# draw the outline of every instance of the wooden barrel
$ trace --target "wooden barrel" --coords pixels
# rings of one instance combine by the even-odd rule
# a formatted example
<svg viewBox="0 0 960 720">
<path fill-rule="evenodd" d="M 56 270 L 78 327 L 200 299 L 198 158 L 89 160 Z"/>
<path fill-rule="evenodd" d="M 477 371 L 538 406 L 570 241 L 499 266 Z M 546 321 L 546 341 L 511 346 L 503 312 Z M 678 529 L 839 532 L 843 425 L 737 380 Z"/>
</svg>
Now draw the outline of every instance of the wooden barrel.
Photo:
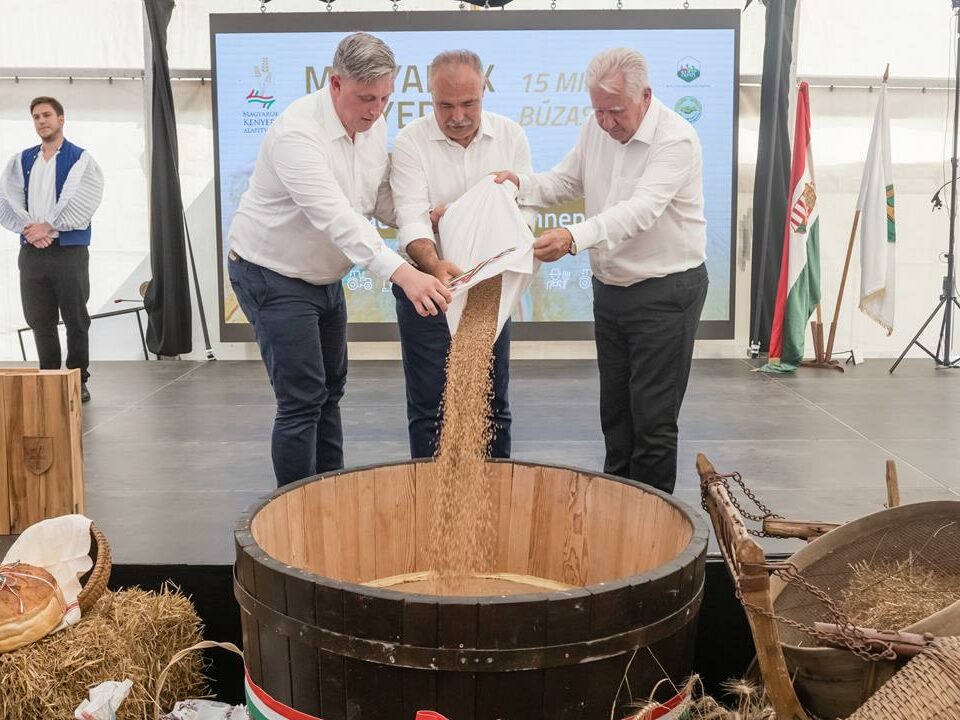
<svg viewBox="0 0 960 720">
<path fill-rule="evenodd" d="M 436 710 L 452 720 L 593 720 L 623 715 L 630 700 L 644 700 L 666 672 L 678 686 L 692 668 L 697 615 L 702 597 L 708 531 L 702 519 L 684 504 L 654 489 L 614 477 L 570 468 L 491 460 L 487 468 L 493 494 L 496 571 L 519 576 L 534 576 L 573 587 L 564 590 L 517 595 L 447 596 L 409 593 L 361 584 L 424 570 L 436 481 L 433 462 L 409 462 L 331 473 L 286 486 L 242 515 L 236 529 L 235 593 L 241 609 L 245 661 L 250 681 L 275 701 L 324 720 L 413 720 L 417 710 Z"/>
</svg>

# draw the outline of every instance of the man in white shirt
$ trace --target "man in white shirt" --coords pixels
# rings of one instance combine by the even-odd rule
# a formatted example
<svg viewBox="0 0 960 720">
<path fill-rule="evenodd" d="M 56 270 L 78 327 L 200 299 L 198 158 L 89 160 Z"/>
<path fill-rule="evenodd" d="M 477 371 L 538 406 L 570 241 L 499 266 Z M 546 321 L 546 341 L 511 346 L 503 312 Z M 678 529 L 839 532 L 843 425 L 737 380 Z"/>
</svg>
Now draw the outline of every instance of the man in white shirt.
<svg viewBox="0 0 960 720">
<path fill-rule="evenodd" d="M 482 110 L 485 79 L 480 57 L 468 50 L 441 52 L 430 64 L 429 75 L 434 112 L 410 123 L 396 137 L 392 157 L 391 184 L 397 214 L 399 247 L 416 266 L 446 283 L 462 271 L 445 258 L 443 250 L 459 238 L 435 236 L 430 210 L 434 218 L 486 175 L 503 167 L 515 167 L 526 173 L 531 170 L 529 144 L 521 127 L 511 119 Z M 407 391 L 408 430 L 412 458 L 434 456 L 442 414 L 440 407 L 446 377 L 445 364 L 451 338 L 445 317 L 419 315 L 408 299 L 394 289 Z M 511 419 L 508 398 L 510 326 L 508 321 L 494 345 L 493 396 L 490 408 L 495 429 L 490 450 L 493 457 L 509 457 Z M 530 208 L 523 211 L 528 225 L 536 222 L 536 211 Z"/>
<path fill-rule="evenodd" d="M 618 48 L 604 51 L 591 61 L 586 76 L 596 121 L 584 125 L 574 149 L 551 171 L 534 175 L 498 174 L 498 182 L 508 178 L 519 183 L 521 201 L 543 207 L 584 196 L 586 221 L 542 233 L 535 245 L 536 256 L 546 263 L 588 249 L 593 273 L 595 332 L 600 378 L 601 423 L 606 445 L 605 471 L 672 492 L 675 486 L 678 432 L 677 420 L 689 376 L 695 336 L 708 285 L 705 263 L 706 233 L 703 209 L 701 145 L 691 125 L 652 96 L 645 58 L 636 51 Z"/>
<path fill-rule="evenodd" d="M 44 96 L 34 99 L 29 106 L 35 129 L 42 142 L 15 155 L 0 173 L 0 226 L 20 235 L 20 288 L 25 320 L 33 331 L 41 369 L 60 369 L 61 349 L 57 325 L 61 316 L 66 329 L 67 349 L 66 368 L 80 370 L 82 403 L 91 400 L 87 385 L 89 374 L 89 314 L 86 307 L 90 295 L 89 256 L 92 217 L 102 200 L 104 185 L 102 172 L 90 153 L 65 139 L 63 129 L 65 122 L 63 105 L 55 98 Z"/>
<path fill-rule="evenodd" d="M 435 315 L 444 311 L 451 294 L 437 278 L 417 271 L 386 246 L 368 218 L 374 215 L 383 222 L 393 223 L 383 110 L 393 90 L 397 66 L 391 49 L 378 38 L 359 32 L 342 40 L 335 53 L 329 86 L 293 102 L 274 122 L 264 137 L 249 184 L 234 215 L 229 234 L 228 271 L 240 305 L 253 327 L 278 404 L 272 439 L 272 458 L 278 485 L 343 467 L 342 430 L 339 403 L 344 391 L 347 371 L 346 308 L 341 279 L 356 264 L 390 280 L 405 293 L 418 314 Z"/>
</svg>

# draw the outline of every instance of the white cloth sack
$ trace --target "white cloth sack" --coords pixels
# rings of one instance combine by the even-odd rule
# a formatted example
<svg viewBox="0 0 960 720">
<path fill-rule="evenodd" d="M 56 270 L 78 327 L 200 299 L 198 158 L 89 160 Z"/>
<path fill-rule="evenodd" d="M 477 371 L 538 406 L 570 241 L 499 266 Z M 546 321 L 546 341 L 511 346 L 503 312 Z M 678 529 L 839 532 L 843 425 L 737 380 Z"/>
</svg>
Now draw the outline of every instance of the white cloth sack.
<svg viewBox="0 0 960 720">
<path fill-rule="evenodd" d="M 248 714 L 245 706 L 232 706 L 228 704 L 214 701 L 199 699 L 191 699 L 177 702 L 172 711 L 163 716 L 161 720 L 248 720 Z"/>
<path fill-rule="evenodd" d="M 20 562 L 44 568 L 56 579 L 68 608 L 62 621 L 55 631 L 79 622 L 81 615 L 77 599 L 82 588 L 78 578 L 91 569 L 93 562 L 89 555 L 91 541 L 90 528 L 91 520 L 83 515 L 73 514 L 41 521 L 30 526 L 17 538 L 4 557 L 2 564 Z"/>
<path fill-rule="evenodd" d="M 105 681 L 89 690 L 89 699 L 83 700 L 75 710 L 74 716 L 75 720 L 115 720 L 117 711 L 130 692 L 133 682 L 128 679 L 121 682 L 115 681 Z"/>
<path fill-rule="evenodd" d="M 495 183 L 492 175 L 487 175 L 447 208 L 439 223 L 440 253 L 442 258 L 454 263 L 465 272 L 448 285 L 453 297 L 446 314 L 451 336 L 455 335 L 466 303 L 469 288 L 482 281 L 502 274 L 502 286 L 496 338 L 532 280 L 535 267 L 533 248 L 534 236 L 522 217 L 516 202 L 518 188 L 508 181 L 501 184 Z"/>
</svg>

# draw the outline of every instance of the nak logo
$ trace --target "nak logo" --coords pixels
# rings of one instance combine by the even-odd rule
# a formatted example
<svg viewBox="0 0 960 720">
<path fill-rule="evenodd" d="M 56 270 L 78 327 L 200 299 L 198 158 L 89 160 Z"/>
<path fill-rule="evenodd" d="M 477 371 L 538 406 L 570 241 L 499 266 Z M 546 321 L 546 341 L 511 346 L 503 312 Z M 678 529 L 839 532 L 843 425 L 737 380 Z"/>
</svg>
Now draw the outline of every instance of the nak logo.
<svg viewBox="0 0 960 720">
<path fill-rule="evenodd" d="M 688 56 L 681 59 L 678 63 L 677 76 L 689 84 L 699 78 L 701 74 L 700 63 L 697 59 Z"/>
</svg>

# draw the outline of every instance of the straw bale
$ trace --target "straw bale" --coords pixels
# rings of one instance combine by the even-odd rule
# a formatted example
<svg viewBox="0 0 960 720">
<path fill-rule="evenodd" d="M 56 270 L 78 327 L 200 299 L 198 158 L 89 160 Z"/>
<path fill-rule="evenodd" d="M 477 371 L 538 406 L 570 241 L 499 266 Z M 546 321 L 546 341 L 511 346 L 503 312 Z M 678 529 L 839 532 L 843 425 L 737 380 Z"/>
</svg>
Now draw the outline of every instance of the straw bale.
<svg viewBox="0 0 960 720">
<path fill-rule="evenodd" d="M 73 717 L 74 708 L 88 696 L 88 689 L 104 681 L 130 679 L 134 683 L 130 694 L 117 713 L 117 720 L 148 720 L 153 718 L 152 694 L 158 676 L 174 653 L 201 640 L 201 623 L 191 602 L 174 587 L 166 586 L 159 592 L 149 592 L 137 588 L 105 593 L 80 623 L 13 652 L 0 654 L 0 717 L 4 720 L 31 720 Z M 181 661 L 170 671 L 161 700 L 164 707 L 171 707 L 177 699 L 202 696 L 207 692 L 200 656 L 195 654 Z"/>
</svg>

